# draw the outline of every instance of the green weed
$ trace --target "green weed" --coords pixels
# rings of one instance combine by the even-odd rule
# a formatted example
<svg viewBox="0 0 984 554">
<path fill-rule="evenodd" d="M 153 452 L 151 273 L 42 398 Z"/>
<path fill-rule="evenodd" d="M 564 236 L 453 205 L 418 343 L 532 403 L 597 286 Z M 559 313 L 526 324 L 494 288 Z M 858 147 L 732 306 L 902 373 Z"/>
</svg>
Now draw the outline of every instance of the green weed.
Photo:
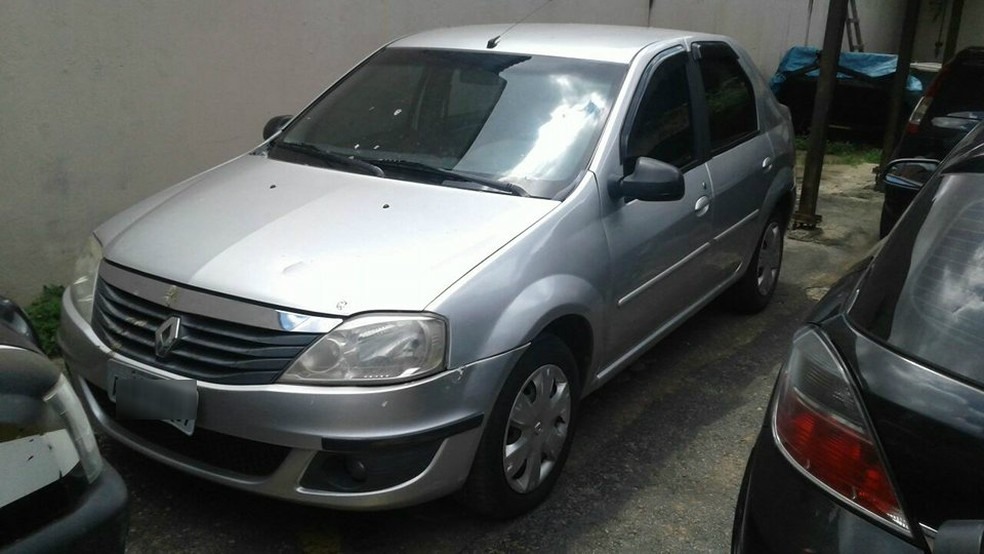
<svg viewBox="0 0 984 554">
<path fill-rule="evenodd" d="M 875 164 L 879 163 L 881 155 L 881 150 L 869 145 L 856 143 L 845 141 L 828 141 L 826 149 L 827 163 L 836 163 L 854 166 L 860 165 L 866 163 Z M 804 135 L 799 135 L 795 137 L 795 149 L 804 151 L 807 149 L 808 137 Z"/>
<path fill-rule="evenodd" d="M 49 356 L 57 356 L 61 353 L 56 340 L 56 333 L 59 326 L 61 311 L 61 297 L 66 287 L 59 285 L 45 285 L 41 293 L 25 310 L 39 337 L 41 349 Z"/>
</svg>

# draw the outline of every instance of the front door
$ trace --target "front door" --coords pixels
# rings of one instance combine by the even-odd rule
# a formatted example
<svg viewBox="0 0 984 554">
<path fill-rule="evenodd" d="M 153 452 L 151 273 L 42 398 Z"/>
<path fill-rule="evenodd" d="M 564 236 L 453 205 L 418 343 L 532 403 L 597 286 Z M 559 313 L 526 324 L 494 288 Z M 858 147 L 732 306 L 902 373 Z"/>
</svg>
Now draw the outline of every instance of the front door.
<svg viewBox="0 0 984 554">
<path fill-rule="evenodd" d="M 699 153 L 698 131 L 695 125 L 691 99 L 693 67 L 686 52 L 680 47 L 655 57 L 640 88 L 637 109 L 629 114 L 624 133 L 622 157 L 625 175 L 633 172 L 636 159 L 645 156 L 676 165 L 684 174 L 686 191 L 684 198 L 675 201 L 651 202 L 636 200 L 613 200 L 604 220 L 610 246 L 614 295 L 608 337 L 609 354 L 614 358 L 623 355 L 683 312 L 709 290 L 704 257 L 712 232 L 712 213 L 708 203 L 713 195 L 707 169 Z"/>
</svg>

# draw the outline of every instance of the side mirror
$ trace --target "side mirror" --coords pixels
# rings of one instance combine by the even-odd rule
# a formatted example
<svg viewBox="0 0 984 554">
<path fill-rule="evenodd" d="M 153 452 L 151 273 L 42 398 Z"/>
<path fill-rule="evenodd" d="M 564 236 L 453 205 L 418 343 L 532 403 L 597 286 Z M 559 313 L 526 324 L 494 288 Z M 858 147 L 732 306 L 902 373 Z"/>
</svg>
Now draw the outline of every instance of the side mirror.
<svg viewBox="0 0 984 554">
<path fill-rule="evenodd" d="M 884 184 L 912 188 L 921 188 L 930 178 L 942 162 L 933 159 L 913 158 L 911 159 L 900 159 L 892 161 L 881 171 L 879 178 Z"/>
<path fill-rule="evenodd" d="M 40 349 L 40 341 L 36 332 L 27 316 L 17 304 L 6 298 L 0 296 L 0 325 L 5 326 L 22 336 L 36 347 Z"/>
<path fill-rule="evenodd" d="M 935 538 L 933 550 L 935 554 L 964 554 L 969 553 L 978 554 L 984 551 L 984 520 L 949 520 L 942 524 Z"/>
<path fill-rule="evenodd" d="M 266 123 L 263 129 L 263 140 L 266 140 L 278 133 L 293 119 L 294 115 L 280 115 L 272 118 Z"/>
<path fill-rule="evenodd" d="M 644 201 L 673 201 L 681 199 L 685 194 L 684 178 L 679 169 L 672 165 L 648 157 L 641 157 L 636 160 L 635 169 L 632 174 L 625 176 L 610 184 L 610 194 L 616 198 L 636 199 Z"/>
</svg>

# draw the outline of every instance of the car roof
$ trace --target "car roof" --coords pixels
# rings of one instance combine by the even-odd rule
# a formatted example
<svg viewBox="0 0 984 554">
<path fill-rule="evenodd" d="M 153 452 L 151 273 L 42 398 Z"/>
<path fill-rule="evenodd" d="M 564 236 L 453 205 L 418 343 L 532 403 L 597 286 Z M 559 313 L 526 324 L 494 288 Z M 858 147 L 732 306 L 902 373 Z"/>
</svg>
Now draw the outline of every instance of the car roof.
<svg viewBox="0 0 984 554">
<path fill-rule="evenodd" d="M 628 64 L 639 51 L 650 45 L 664 43 L 668 46 L 690 40 L 719 40 L 730 42 L 726 37 L 680 30 L 626 26 L 574 24 L 518 24 L 511 28 L 508 24 L 454 27 L 432 30 L 409 36 L 393 42 L 389 47 L 467 50 L 488 52 L 553 56 L 622 63 Z M 488 48 L 489 41 L 499 35 L 499 40 L 493 49 Z"/>
</svg>

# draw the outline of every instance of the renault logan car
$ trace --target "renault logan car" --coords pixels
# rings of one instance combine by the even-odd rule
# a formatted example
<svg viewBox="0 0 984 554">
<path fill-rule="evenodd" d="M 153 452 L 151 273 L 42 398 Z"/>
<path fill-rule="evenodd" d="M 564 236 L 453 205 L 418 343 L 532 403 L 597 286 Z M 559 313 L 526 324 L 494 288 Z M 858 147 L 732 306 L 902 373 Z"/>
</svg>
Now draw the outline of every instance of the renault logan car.
<svg viewBox="0 0 984 554">
<path fill-rule="evenodd" d="M 93 432 L 78 397 L 65 377 L 39 349 L 37 335 L 24 313 L 10 300 L 0 297 L 0 472 L 0 553 L 47 552 L 123 552 L 128 525 L 127 490 L 119 474 L 101 458 Z"/>
<path fill-rule="evenodd" d="M 745 52 L 726 37 L 644 28 L 565 25 L 518 25 L 443 29 L 397 40 L 371 55 L 295 117 L 272 119 L 261 147 L 146 199 L 96 228 L 79 260 L 76 280 L 65 295 L 60 340 L 68 366 L 92 414 L 109 435 L 154 459 L 214 482 L 285 499 L 347 509 L 379 509 L 416 503 L 456 491 L 477 510 L 500 517 L 522 513 L 539 503 L 553 487 L 571 447 L 579 401 L 722 292 L 742 311 L 762 310 L 774 292 L 780 268 L 784 231 L 793 203 L 793 145 L 788 113 L 775 100 Z"/>
<path fill-rule="evenodd" d="M 874 258 L 863 261 L 834 287 L 794 337 L 791 352 L 780 373 L 763 427 L 750 457 L 736 511 L 733 552 L 891 552 L 980 553 L 984 544 L 984 370 L 984 349 L 984 128 L 983 124 L 970 133 L 927 182 L 922 160 L 897 160 L 888 166 L 891 172 L 923 179 L 924 188 Z M 901 167 L 917 164 L 914 172 Z"/>
</svg>

